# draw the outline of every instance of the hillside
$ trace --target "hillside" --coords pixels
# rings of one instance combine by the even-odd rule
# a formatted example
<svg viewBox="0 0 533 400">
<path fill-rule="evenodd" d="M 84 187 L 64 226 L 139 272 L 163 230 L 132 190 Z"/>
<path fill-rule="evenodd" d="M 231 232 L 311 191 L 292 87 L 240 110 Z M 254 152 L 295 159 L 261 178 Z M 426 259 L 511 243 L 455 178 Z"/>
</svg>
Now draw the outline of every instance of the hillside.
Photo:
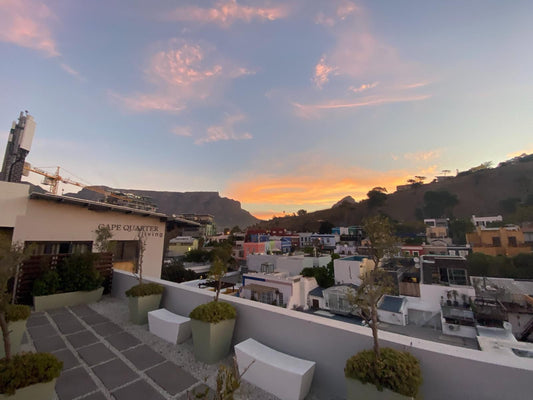
<svg viewBox="0 0 533 400">
<path fill-rule="evenodd" d="M 424 194 L 429 191 L 446 191 L 453 195 L 457 196 L 458 203 L 452 209 L 453 216 L 459 218 L 469 218 L 473 215 L 483 216 L 492 215 L 501 215 L 505 217 L 510 215 L 509 211 L 501 204 L 502 201 L 514 198 L 525 201 L 527 197 L 533 195 L 533 160 L 530 160 L 472 172 L 464 172 L 455 177 L 443 181 L 415 186 L 405 191 L 395 192 L 386 196 L 386 200 L 382 206 L 369 208 L 366 200 L 354 204 L 349 201 L 341 201 L 329 209 L 312 212 L 302 216 L 278 218 L 258 224 L 262 227 L 281 226 L 291 230 L 301 230 L 318 231 L 321 221 L 328 221 L 337 226 L 357 225 L 368 215 L 379 212 L 385 214 L 398 221 L 405 222 L 413 222 L 420 218 L 424 205 Z"/>
<path fill-rule="evenodd" d="M 157 206 L 158 211 L 170 215 L 183 213 L 210 214 L 214 216 L 217 227 L 221 229 L 226 227 L 230 228 L 237 225 L 242 228 L 255 224 L 259 221 L 247 211 L 241 208 L 241 204 L 237 201 L 219 196 L 218 192 L 173 192 L 141 190 L 119 189 L 118 190 L 150 197 Z M 83 189 L 78 193 L 74 193 L 65 194 L 68 196 L 98 201 L 103 197 L 101 194 L 87 189 Z"/>
</svg>

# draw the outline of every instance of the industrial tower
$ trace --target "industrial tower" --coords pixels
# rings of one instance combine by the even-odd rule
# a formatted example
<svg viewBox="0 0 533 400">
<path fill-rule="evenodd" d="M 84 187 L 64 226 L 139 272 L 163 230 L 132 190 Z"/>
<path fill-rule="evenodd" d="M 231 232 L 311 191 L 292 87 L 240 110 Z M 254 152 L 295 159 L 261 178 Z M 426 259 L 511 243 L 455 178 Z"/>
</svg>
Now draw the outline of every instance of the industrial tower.
<svg viewBox="0 0 533 400">
<path fill-rule="evenodd" d="M 30 150 L 36 126 L 36 124 L 32 116 L 26 110 L 25 113 L 21 112 L 17 123 L 14 121 L 11 128 L 6 148 L 2 169 L 0 173 L 0 180 L 3 181 L 19 183 L 23 174 L 25 159 Z"/>
</svg>

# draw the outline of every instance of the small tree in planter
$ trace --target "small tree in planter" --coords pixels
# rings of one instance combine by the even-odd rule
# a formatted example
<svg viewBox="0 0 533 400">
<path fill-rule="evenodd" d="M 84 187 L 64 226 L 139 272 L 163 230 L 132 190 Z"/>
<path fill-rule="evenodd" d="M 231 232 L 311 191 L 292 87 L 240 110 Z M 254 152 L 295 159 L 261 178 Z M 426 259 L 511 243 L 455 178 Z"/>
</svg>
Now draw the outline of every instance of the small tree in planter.
<svg viewBox="0 0 533 400">
<path fill-rule="evenodd" d="M 146 324 L 148 321 L 148 312 L 152 311 L 159 308 L 164 288 L 163 286 L 155 283 L 143 283 L 143 268 L 144 254 L 146 247 L 146 239 L 139 233 L 137 238 L 138 244 L 138 255 L 135 270 L 139 283 L 128 290 L 125 293 L 129 300 L 129 308 L 130 320 L 136 324 Z"/>
<path fill-rule="evenodd" d="M 397 394 L 415 398 L 422 381 L 419 363 L 411 354 L 388 348 L 380 349 L 378 337 L 378 320 L 377 307 L 379 299 L 385 294 L 391 293 L 393 289 L 393 282 L 391 276 L 385 271 L 379 267 L 379 262 L 388 255 L 394 254 L 397 242 L 392 233 L 390 222 L 384 217 L 378 216 L 368 218 L 365 222 L 364 229 L 371 241 L 371 256 L 375 264 L 374 269 L 361 277 L 362 282 L 357 291 L 348 293 L 348 301 L 368 324 L 372 330 L 373 340 L 373 349 L 360 352 L 346 361 L 345 372 L 348 388 L 348 399 L 361 398 L 381 398 L 380 393 L 373 393 L 387 389 Z M 376 390 L 371 386 L 363 385 L 367 383 L 375 384 Z M 396 394 L 390 394 L 393 399 Z"/>
<path fill-rule="evenodd" d="M 23 245 L 17 243 L 13 245 L 5 238 L 0 238 L 0 324 L 2 332 L 5 357 L 0 360 L 0 394 L 13 395 L 13 400 L 21 396 L 28 398 L 52 399 L 54 394 L 55 380 L 60 374 L 63 364 L 55 356 L 45 353 L 25 353 L 13 356 L 11 350 L 11 339 L 9 322 L 16 320 L 26 320 L 29 316 L 29 306 L 17 306 L 10 304 L 11 296 L 8 289 L 8 282 L 16 275 L 17 267 L 28 255 L 23 249 Z"/>
<path fill-rule="evenodd" d="M 218 361 L 223 358 L 229 353 L 236 317 L 236 310 L 231 304 L 218 301 L 221 288 L 221 280 L 227 271 L 228 260 L 232 257 L 223 250 L 220 250 L 213 255 L 213 260 L 211 269 L 209 274 L 210 278 L 216 281 L 215 294 L 213 301 L 196 307 L 190 314 L 195 358 L 199 360 L 210 364 Z"/>
</svg>

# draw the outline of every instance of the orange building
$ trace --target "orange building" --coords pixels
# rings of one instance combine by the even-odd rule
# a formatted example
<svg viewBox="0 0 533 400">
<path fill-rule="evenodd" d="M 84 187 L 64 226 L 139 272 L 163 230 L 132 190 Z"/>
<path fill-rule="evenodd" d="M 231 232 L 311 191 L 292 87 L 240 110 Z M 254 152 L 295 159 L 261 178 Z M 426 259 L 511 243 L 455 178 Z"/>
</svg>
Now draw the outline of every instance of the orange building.
<svg viewBox="0 0 533 400">
<path fill-rule="evenodd" d="M 531 247 L 524 242 L 524 235 L 520 227 L 515 225 L 507 225 L 507 226 L 496 228 L 486 228 L 478 226 L 476 231 L 466 234 L 467 243 L 471 245 L 473 252 L 478 252 L 493 256 L 500 255 L 513 256 L 522 253 L 531 252 Z"/>
</svg>

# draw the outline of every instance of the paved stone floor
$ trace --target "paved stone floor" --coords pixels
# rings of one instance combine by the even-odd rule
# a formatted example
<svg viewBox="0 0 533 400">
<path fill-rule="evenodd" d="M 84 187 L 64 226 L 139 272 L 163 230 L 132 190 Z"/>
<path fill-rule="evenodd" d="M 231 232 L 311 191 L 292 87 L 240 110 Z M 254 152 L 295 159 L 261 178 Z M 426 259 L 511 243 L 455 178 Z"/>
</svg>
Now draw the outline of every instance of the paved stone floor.
<svg viewBox="0 0 533 400">
<path fill-rule="evenodd" d="M 147 400 L 186 399 L 188 391 L 201 390 L 206 386 L 185 370 L 160 354 L 121 327 L 88 306 L 79 306 L 62 308 L 45 312 L 32 313 L 27 324 L 27 331 L 36 350 L 53 353 L 64 362 L 63 371 L 56 384 L 56 395 L 59 400 L 102 400 L 106 399 L 127 400 Z"/>
</svg>

